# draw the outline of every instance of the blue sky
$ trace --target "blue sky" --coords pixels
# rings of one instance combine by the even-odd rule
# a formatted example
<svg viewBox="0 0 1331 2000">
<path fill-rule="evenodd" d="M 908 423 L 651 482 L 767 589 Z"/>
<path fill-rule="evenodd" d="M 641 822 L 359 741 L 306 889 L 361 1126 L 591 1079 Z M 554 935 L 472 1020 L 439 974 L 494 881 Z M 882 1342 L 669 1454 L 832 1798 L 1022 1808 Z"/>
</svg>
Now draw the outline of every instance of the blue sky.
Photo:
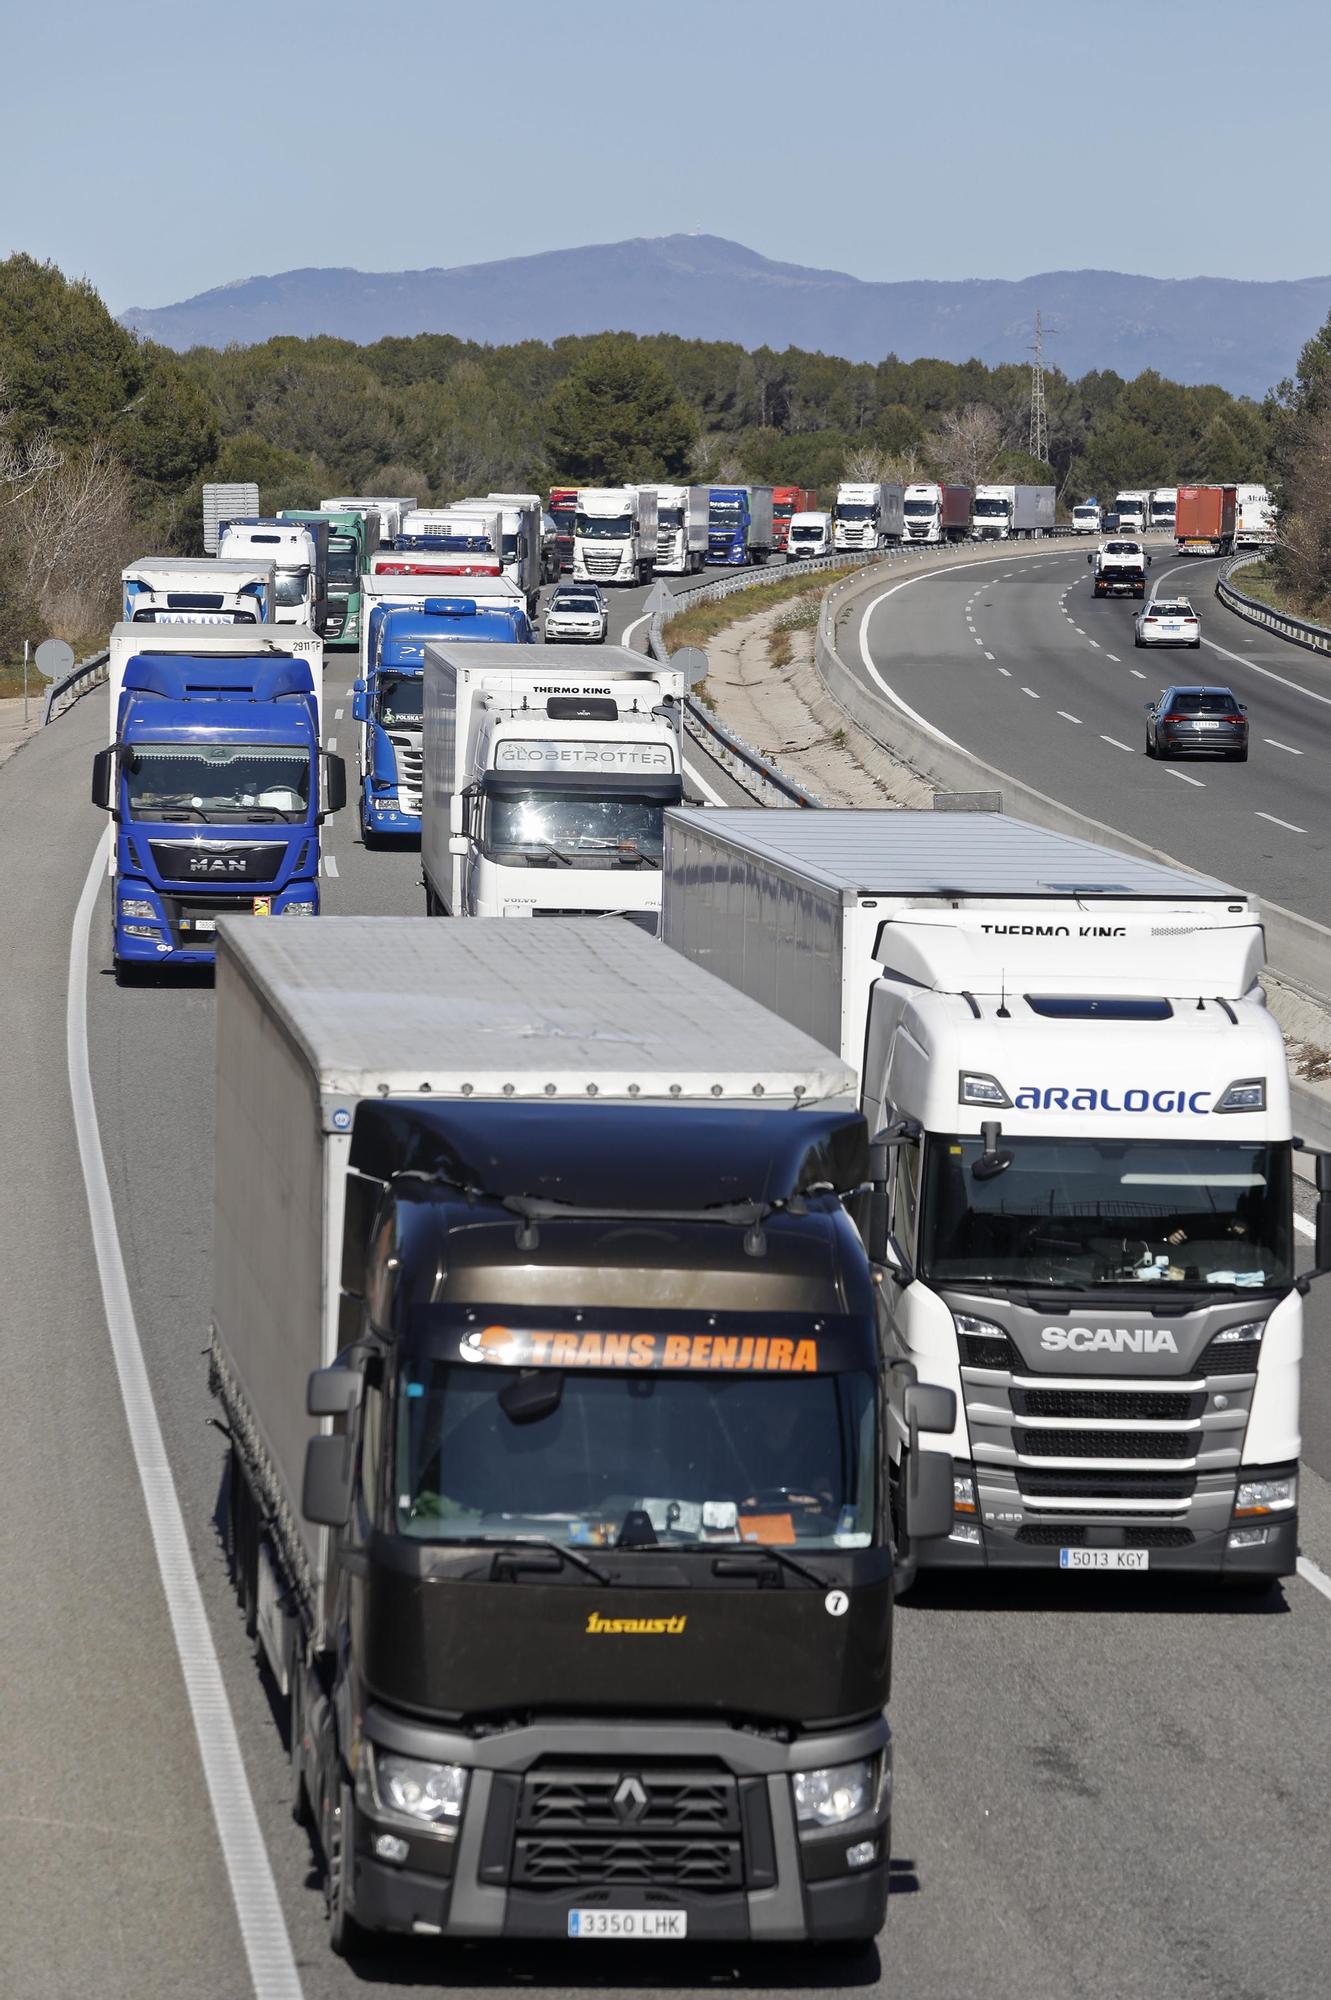
<svg viewBox="0 0 1331 2000">
<path fill-rule="evenodd" d="M 235 278 L 313 264 L 389 269 L 475 262 L 569 245 L 701 228 L 785 261 L 847 270 L 865 279 L 1016 277 L 1047 269 L 1098 266 L 1165 276 L 1299 277 L 1329 270 L 1325 95 L 1331 68 L 1331 7 L 1302 0 L 1109 0 L 625 0 L 349 5 L 348 0 L 50 1 L 9 11 L 5 32 L 7 173 L 0 203 L 0 254 L 22 248 L 93 280 L 113 308 L 168 303 Z"/>
</svg>

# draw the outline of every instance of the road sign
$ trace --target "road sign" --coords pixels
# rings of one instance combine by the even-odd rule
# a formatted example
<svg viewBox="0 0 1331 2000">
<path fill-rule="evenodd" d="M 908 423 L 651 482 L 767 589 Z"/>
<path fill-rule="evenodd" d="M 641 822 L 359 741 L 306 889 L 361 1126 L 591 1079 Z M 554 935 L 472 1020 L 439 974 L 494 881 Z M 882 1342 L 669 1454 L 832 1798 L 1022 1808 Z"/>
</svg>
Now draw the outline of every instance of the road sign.
<svg viewBox="0 0 1331 2000">
<path fill-rule="evenodd" d="M 707 676 L 709 661 L 704 649 L 693 646 L 688 646 L 676 650 L 670 654 L 670 667 L 685 672 L 688 685 L 691 689 Z"/>
<path fill-rule="evenodd" d="M 54 681 L 64 678 L 72 669 L 75 663 L 74 649 L 65 641 L 57 638 L 48 638 L 38 645 L 34 657 L 37 671 L 49 680 Z"/>
</svg>

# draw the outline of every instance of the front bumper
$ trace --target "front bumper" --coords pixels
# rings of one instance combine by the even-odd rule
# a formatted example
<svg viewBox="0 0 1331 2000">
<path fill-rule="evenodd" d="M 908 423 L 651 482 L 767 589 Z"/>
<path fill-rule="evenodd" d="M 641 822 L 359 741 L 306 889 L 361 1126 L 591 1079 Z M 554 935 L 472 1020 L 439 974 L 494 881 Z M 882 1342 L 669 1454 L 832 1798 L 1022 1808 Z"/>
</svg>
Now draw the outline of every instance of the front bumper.
<svg viewBox="0 0 1331 2000">
<path fill-rule="evenodd" d="M 224 897 L 219 895 L 191 897 L 159 891 L 142 882 L 125 879 L 116 884 L 113 923 L 113 956 L 122 965 L 186 968 L 213 965 L 216 947 L 215 931 L 194 929 L 194 925 L 227 916 L 261 915 L 270 918 L 282 917 L 293 904 L 317 916 L 319 908 L 318 884 L 301 880 L 282 890 Z M 123 894 L 152 903 L 155 916 L 122 916 L 119 901 Z M 255 907 L 267 903 L 267 910 Z"/>
<path fill-rule="evenodd" d="M 890 1781 L 880 1786 L 872 1809 L 837 1828 L 802 1828 L 796 1823 L 789 1772 L 869 1756 L 890 1760 L 890 1738 L 883 1718 L 791 1745 L 720 1726 L 544 1723 L 478 1740 L 450 1736 L 371 1708 L 364 1719 L 367 1736 L 409 1754 L 469 1765 L 468 1794 L 455 1840 L 407 1834 L 408 1855 L 400 1866 L 379 1858 L 374 1849 L 382 1833 L 404 1835 L 400 1819 L 378 1819 L 363 1797 L 356 1812 L 351 1903 L 358 1922 L 370 1930 L 550 1940 L 567 1938 L 572 1909 L 685 1911 L 688 1939 L 765 1942 L 870 1939 L 886 1915 L 890 1858 Z M 568 1761 L 622 1767 L 648 1778 L 673 1771 L 718 1774 L 735 1789 L 731 1843 L 738 1858 L 730 1881 L 701 1888 L 656 1875 L 656 1855 L 668 1856 L 680 1841 L 643 1829 L 610 1829 L 590 1844 L 612 1856 L 602 1875 L 543 1887 L 522 1875 L 541 1837 L 525 1830 L 526 1774 L 545 1760 L 566 1770 Z M 852 1869 L 845 1858 L 848 1847 L 872 1850 L 872 1860 Z M 717 1844 L 705 1831 L 696 1846 Z"/>
<path fill-rule="evenodd" d="M 1125 1528 L 1086 1528 L 1085 1524 L 1069 1522 L 1064 1527 L 1048 1524 L 1052 1538 L 1047 1544 L 1032 1545 L 986 1525 L 978 1545 L 950 1538 L 928 1544 L 920 1553 L 920 1569 L 1062 1571 L 1061 1551 L 1064 1547 L 1118 1549 L 1127 1547 Z M 1229 1527 L 1210 1533 L 1200 1533 L 1185 1547 L 1149 1547 L 1146 1574 L 1165 1572 L 1203 1577 L 1282 1577 L 1294 1574 L 1298 1550 L 1297 1517 L 1292 1513 L 1267 1526 L 1267 1540 L 1259 1546 L 1236 1549 L 1228 1548 Z"/>
</svg>

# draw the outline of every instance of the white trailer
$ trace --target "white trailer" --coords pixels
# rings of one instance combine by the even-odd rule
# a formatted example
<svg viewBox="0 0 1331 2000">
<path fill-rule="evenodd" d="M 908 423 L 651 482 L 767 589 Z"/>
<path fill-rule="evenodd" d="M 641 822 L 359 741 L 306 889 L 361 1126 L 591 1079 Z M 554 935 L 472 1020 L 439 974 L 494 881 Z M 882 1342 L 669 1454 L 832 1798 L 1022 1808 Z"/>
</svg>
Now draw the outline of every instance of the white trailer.
<svg viewBox="0 0 1331 2000">
<path fill-rule="evenodd" d="M 459 503 L 461 507 L 500 508 L 501 572 L 512 580 L 524 597 L 529 615 L 535 614 L 543 573 L 543 504 L 539 495 L 492 492 L 483 499 L 469 499 Z"/>
<path fill-rule="evenodd" d="M 1276 520 L 1277 511 L 1267 488 L 1259 484 L 1241 484 L 1236 487 L 1234 544 L 1236 549 L 1274 547 L 1277 539 Z"/>
<path fill-rule="evenodd" d="M 710 488 L 703 486 L 669 486 L 656 487 L 657 521 L 657 548 L 654 567 L 657 574 L 691 574 L 699 572 L 705 565 L 708 549 Z"/>
<path fill-rule="evenodd" d="M 378 497 L 372 496 L 344 496 L 325 499 L 319 503 L 322 512 L 356 511 L 367 517 L 372 513 L 377 516 L 379 524 L 379 541 L 381 545 L 392 542 L 400 531 L 403 518 L 420 504 L 415 496 Z"/>
<path fill-rule="evenodd" d="M 1264 944 L 1259 913 L 1229 885 L 988 813 L 677 811 L 667 814 L 662 937 L 857 1066 L 870 1130 L 888 1151 L 895 1272 L 885 1291 L 891 1349 L 958 1394 L 956 1528 L 927 1558 L 956 1566 L 1173 1569 L 1254 1580 L 1288 1573 L 1294 1562 L 1301 1303 L 1293 1267 L 1290 1097 L 1283 1043 L 1258 983 Z"/>
<path fill-rule="evenodd" d="M 627 914 L 654 931 L 660 906 L 661 813 L 682 798 L 681 720 L 686 681 L 682 671 L 656 666 L 626 647 L 601 647 L 592 663 L 549 666 L 527 646 L 460 643 L 425 647 L 422 854 L 427 909 L 431 914 L 518 917 L 569 914 Z"/>
<path fill-rule="evenodd" d="M 142 557 L 122 569 L 122 616 L 126 622 L 236 625 L 273 622 L 276 568 L 271 560 L 163 557 Z"/>
</svg>

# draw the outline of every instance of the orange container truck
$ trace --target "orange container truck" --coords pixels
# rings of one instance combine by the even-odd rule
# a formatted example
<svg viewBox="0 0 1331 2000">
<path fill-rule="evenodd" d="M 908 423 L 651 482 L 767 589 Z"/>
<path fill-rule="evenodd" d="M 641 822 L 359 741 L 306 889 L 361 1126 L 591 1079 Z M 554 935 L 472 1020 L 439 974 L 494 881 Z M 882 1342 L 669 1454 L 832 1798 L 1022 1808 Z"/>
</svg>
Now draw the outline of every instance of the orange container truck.
<svg viewBox="0 0 1331 2000">
<path fill-rule="evenodd" d="M 1180 485 L 1177 490 L 1175 533 L 1177 553 L 1230 553 L 1234 545 L 1236 510 L 1236 487 L 1232 485 Z"/>
</svg>

